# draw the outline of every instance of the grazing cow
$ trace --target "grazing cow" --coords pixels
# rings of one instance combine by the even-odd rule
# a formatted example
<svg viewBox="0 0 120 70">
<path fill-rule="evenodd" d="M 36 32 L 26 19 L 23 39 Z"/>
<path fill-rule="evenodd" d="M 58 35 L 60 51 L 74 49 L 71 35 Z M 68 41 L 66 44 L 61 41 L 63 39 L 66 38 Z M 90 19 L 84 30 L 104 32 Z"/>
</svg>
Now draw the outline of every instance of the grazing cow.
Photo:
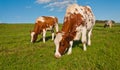
<svg viewBox="0 0 120 70">
<path fill-rule="evenodd" d="M 44 44 L 45 42 L 46 31 L 49 30 L 52 32 L 52 40 L 54 40 L 54 28 L 56 28 L 56 32 L 58 32 L 58 19 L 57 18 L 53 16 L 48 16 L 50 17 L 46 16 L 42 16 L 42 17 L 37 18 L 35 24 L 34 29 L 31 33 L 31 42 L 35 42 L 38 36 L 38 34 L 41 34 L 42 32 L 43 36 L 43 40 Z"/>
<path fill-rule="evenodd" d="M 113 24 L 111 20 L 107 20 L 109 21 L 105 22 L 104 28 L 109 27 L 111 28 Z"/>
<path fill-rule="evenodd" d="M 54 42 L 56 47 L 55 56 L 56 58 L 60 58 L 67 50 L 67 54 L 71 54 L 72 50 L 73 41 L 75 40 L 79 40 L 81 36 L 82 36 L 81 40 L 83 45 L 83 50 L 86 51 L 86 44 L 91 45 L 91 41 L 90 39 L 92 30 L 95 23 L 95 18 L 90 7 L 88 6 L 80 6 L 76 4 L 71 4 L 73 5 L 68 6 L 64 19 L 63 28 L 62 26 L 62 31 L 57 32 Z"/>
</svg>

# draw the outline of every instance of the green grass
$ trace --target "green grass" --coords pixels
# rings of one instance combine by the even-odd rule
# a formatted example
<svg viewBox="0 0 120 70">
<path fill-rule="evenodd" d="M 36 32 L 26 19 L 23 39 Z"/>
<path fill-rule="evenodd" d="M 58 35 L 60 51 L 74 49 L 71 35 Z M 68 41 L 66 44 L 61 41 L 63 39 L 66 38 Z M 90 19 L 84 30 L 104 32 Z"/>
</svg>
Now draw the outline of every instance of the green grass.
<svg viewBox="0 0 120 70">
<path fill-rule="evenodd" d="M 30 43 L 30 32 L 28 31 L 32 30 L 34 25 L 32 24 L 0 24 L 0 70 L 119 70 L 120 68 L 120 29 L 120 25 L 118 24 L 114 25 L 114 27 L 110 28 L 103 28 L 103 24 L 96 24 L 93 30 L 92 37 L 92 45 L 88 47 L 87 46 L 87 51 L 83 51 L 82 48 L 82 44 L 78 42 L 74 42 L 73 50 L 71 55 L 64 55 L 62 58 L 58 59 L 54 58 L 55 46 L 52 40 L 51 39 L 51 34 L 49 31 L 47 34 L 47 38 L 48 38 L 45 44 L 41 41 L 39 41 L 41 38 L 41 36 L 39 36 L 38 42 L 34 43 Z M 60 25 L 60 29 L 61 27 L 63 25 Z"/>
</svg>

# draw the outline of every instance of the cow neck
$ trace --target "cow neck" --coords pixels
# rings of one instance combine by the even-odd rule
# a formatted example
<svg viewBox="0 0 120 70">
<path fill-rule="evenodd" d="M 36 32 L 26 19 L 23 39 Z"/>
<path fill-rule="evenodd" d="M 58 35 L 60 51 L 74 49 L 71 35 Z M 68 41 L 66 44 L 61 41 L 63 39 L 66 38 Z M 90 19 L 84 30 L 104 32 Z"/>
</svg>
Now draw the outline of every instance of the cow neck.
<svg viewBox="0 0 120 70">
<path fill-rule="evenodd" d="M 67 17 L 67 18 L 64 19 L 66 20 L 63 25 L 62 32 L 64 33 L 63 37 L 67 39 L 69 39 L 69 41 L 73 40 L 75 35 L 76 35 L 76 30 L 75 32 L 76 27 L 75 26 L 70 20 L 71 19 Z"/>
<path fill-rule="evenodd" d="M 35 34 L 37 34 L 37 35 L 41 33 L 42 31 L 40 26 L 38 24 L 40 23 L 36 23 L 34 29 Z"/>
<path fill-rule="evenodd" d="M 66 17 L 65 16 L 64 21 L 62 29 L 62 32 L 66 33 L 70 33 L 73 27 L 73 23 L 71 23 L 71 21 L 70 17 Z"/>
<path fill-rule="evenodd" d="M 81 25 L 84 25 L 82 18 L 84 17 L 80 14 L 77 14 L 73 13 L 75 14 L 70 14 L 69 17 L 65 17 L 64 20 L 62 31 L 63 32 L 65 37 L 67 36 L 71 37 L 72 41 L 76 35 L 76 28 Z"/>
</svg>

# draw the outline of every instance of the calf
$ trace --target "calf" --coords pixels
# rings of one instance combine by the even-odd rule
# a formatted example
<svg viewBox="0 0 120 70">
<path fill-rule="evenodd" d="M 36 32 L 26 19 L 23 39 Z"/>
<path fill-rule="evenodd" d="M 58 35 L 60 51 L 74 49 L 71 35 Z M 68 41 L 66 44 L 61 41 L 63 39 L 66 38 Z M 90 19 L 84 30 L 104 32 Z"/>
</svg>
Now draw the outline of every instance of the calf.
<svg viewBox="0 0 120 70">
<path fill-rule="evenodd" d="M 56 35 L 54 42 L 56 47 L 55 56 L 56 58 L 60 58 L 62 54 L 63 55 L 67 50 L 67 54 L 71 54 L 72 52 L 73 41 L 75 40 L 79 40 L 81 36 L 82 36 L 81 40 L 83 45 L 83 50 L 86 51 L 86 44 L 91 45 L 91 41 L 90 39 L 92 30 L 95 23 L 95 18 L 90 7 L 88 6 L 80 6 L 76 4 L 74 4 L 69 6 L 68 5 L 64 19 L 63 28 L 62 26 L 62 31 L 59 31 Z"/>
<path fill-rule="evenodd" d="M 46 31 L 49 30 L 52 32 L 52 40 L 54 40 L 54 28 L 56 28 L 56 32 L 58 32 L 58 19 L 56 17 L 52 16 L 43 16 L 38 18 L 37 17 L 35 24 L 34 29 L 31 33 L 31 42 L 35 42 L 37 40 L 38 34 L 41 34 L 42 32 L 43 36 L 43 41 L 45 44 L 45 41 Z"/>
</svg>

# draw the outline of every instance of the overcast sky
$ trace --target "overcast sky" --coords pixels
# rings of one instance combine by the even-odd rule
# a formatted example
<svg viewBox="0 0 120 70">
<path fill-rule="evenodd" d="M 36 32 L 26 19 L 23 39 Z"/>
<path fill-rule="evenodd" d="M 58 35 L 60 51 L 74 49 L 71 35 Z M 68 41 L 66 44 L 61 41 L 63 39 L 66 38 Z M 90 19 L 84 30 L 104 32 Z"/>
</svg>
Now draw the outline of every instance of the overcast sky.
<svg viewBox="0 0 120 70">
<path fill-rule="evenodd" d="M 63 20 L 65 12 L 67 6 L 71 4 L 76 3 L 80 5 L 84 5 L 83 6 L 87 5 L 91 6 L 92 9 L 94 14 L 95 14 L 96 19 L 99 20 L 115 20 L 116 22 L 120 22 L 120 0 L 0 0 L 0 24 L 1 22 L 6 23 L 34 23 L 37 17 L 42 16 L 54 16 L 58 17 L 59 21 L 59 22 L 63 23 Z"/>
</svg>

